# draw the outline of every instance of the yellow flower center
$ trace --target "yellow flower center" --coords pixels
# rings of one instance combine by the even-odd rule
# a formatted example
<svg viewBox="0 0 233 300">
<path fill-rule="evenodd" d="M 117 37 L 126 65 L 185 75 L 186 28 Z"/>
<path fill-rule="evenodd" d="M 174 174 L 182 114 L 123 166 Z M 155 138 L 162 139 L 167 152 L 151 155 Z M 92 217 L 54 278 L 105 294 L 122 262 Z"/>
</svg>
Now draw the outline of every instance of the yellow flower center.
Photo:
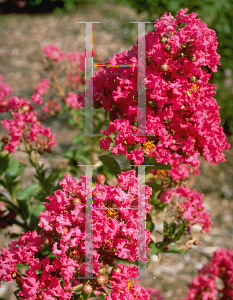
<svg viewBox="0 0 233 300">
<path fill-rule="evenodd" d="M 197 86 L 197 84 L 193 83 L 191 87 L 188 91 L 185 91 L 185 93 L 190 96 L 191 96 L 192 91 L 193 92 L 197 92 L 198 88 L 199 90 L 199 86 Z"/>
<path fill-rule="evenodd" d="M 128 289 L 129 289 L 131 285 L 131 283 L 128 279 L 127 288 Z"/>
<path fill-rule="evenodd" d="M 152 142 L 154 141 L 149 141 L 145 143 L 143 143 L 143 147 L 147 148 L 145 149 L 150 149 L 155 147 L 154 143 Z"/>
<path fill-rule="evenodd" d="M 110 209 L 109 208 L 108 213 L 110 216 L 117 214 L 115 213 L 117 213 L 113 208 L 112 210 Z"/>
</svg>

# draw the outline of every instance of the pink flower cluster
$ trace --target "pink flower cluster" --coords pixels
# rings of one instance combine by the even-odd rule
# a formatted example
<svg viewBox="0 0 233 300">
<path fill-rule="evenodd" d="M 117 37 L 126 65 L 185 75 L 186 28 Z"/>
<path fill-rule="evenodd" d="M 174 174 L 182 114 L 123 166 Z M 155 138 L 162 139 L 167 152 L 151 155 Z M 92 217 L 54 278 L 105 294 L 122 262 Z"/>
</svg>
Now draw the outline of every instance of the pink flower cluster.
<svg viewBox="0 0 233 300">
<path fill-rule="evenodd" d="M 0 271 L 0 280 L 10 281 L 16 278 L 19 283 L 21 290 L 18 295 L 24 297 L 19 299 L 37 300 L 42 295 L 43 299 L 52 300 L 54 296 L 66 300 L 71 298 L 74 292 L 73 288 L 77 283 L 76 278 L 85 276 L 85 263 L 83 259 L 85 255 L 85 239 L 86 185 L 89 179 L 85 176 L 80 176 L 79 183 L 67 173 L 64 178 L 60 183 L 63 189 L 54 192 L 53 196 L 47 196 L 48 202 L 43 202 L 46 210 L 39 215 L 40 221 L 39 225 L 42 229 L 39 235 L 35 232 L 23 233 L 18 242 L 13 241 L 9 247 L 9 251 L 3 248 L 0 263 L 2 267 Z M 126 258 L 132 261 L 137 260 L 138 238 L 138 214 L 137 210 L 138 200 L 138 179 L 133 171 L 120 173 L 118 180 L 118 187 L 102 185 L 97 183 L 93 193 L 93 269 L 96 276 L 100 275 L 101 266 L 107 262 L 111 265 L 117 257 Z M 108 295 L 106 299 L 112 299 L 113 295 L 123 300 L 126 292 L 128 299 L 149 299 L 149 294 L 140 286 L 134 286 L 130 283 L 127 290 L 128 277 L 138 277 L 137 267 L 130 267 L 122 265 L 118 265 L 122 273 L 113 272 L 112 281 L 112 296 Z M 49 246 L 56 258 L 52 259 L 47 258 L 39 259 L 36 252 L 40 250 L 43 244 Z M 147 213 L 152 206 L 148 203 L 153 190 L 145 185 L 145 209 Z M 15 265 L 25 263 L 31 267 L 23 274 L 19 274 Z M 147 246 L 150 240 L 150 231 L 146 229 L 146 252 L 151 250 Z M 98 292 L 99 287 L 93 283 L 94 287 Z"/>
<path fill-rule="evenodd" d="M 50 44 L 52 45 L 45 46 L 42 51 L 44 52 L 47 58 L 43 61 L 48 65 L 45 65 L 45 70 L 48 71 L 48 79 L 44 78 L 34 89 L 34 93 L 30 99 L 38 105 L 43 104 L 43 95 L 47 94 L 48 98 L 45 104 L 42 108 L 41 119 L 45 119 L 45 115 L 53 116 L 58 113 L 62 112 L 62 104 L 66 104 L 70 108 L 75 109 L 84 108 L 84 101 L 77 101 L 77 91 L 83 90 L 85 82 L 84 74 L 85 68 L 85 52 L 81 53 L 75 52 L 63 53 L 57 46 Z M 61 101 L 60 104 L 59 97 Z"/>
<path fill-rule="evenodd" d="M 51 44 L 49 45 L 44 47 L 42 51 L 43 52 L 45 53 L 48 58 L 48 59 L 52 61 L 53 60 L 57 63 L 59 63 L 64 56 L 65 56 L 64 52 L 60 50 L 57 46 Z"/>
<path fill-rule="evenodd" d="M 49 87 L 50 81 L 49 83 L 48 79 L 44 78 L 34 89 L 34 93 L 31 97 L 30 99 L 38 105 L 42 104 L 43 100 L 42 96 L 45 94 Z"/>
<path fill-rule="evenodd" d="M 162 192 L 159 197 L 160 201 L 169 203 L 173 200 L 173 196 L 176 196 L 177 200 L 176 201 L 176 206 L 178 211 L 184 220 L 189 221 L 189 227 L 191 230 L 193 224 L 197 224 L 202 227 L 202 231 L 209 233 L 210 227 L 213 223 L 209 220 L 209 213 L 205 212 L 205 208 L 203 204 L 202 198 L 204 197 L 204 194 L 197 193 L 195 189 L 191 191 L 188 187 L 184 188 L 181 184 L 181 187 L 176 188 L 172 190 L 170 189 Z M 182 201 L 185 197 L 186 201 Z"/>
<path fill-rule="evenodd" d="M 28 101 L 24 98 L 19 99 L 19 98 L 15 96 L 5 99 L 12 90 L 7 86 L 5 86 L 0 82 L 2 90 L 1 94 L 3 98 L 0 98 L 1 108 L 2 112 L 7 112 L 11 115 L 12 119 L 6 119 L 1 121 L 1 123 L 6 130 L 9 130 L 9 136 L 12 138 L 10 139 L 4 136 L 2 140 L 4 144 L 4 150 L 12 153 L 16 151 L 16 147 L 21 144 L 23 139 L 29 143 L 32 148 L 35 141 L 38 146 L 42 146 L 47 149 L 57 144 L 57 142 L 53 140 L 56 134 L 51 134 L 50 128 L 45 128 L 37 119 L 37 113 L 32 106 L 30 101 Z M 44 141 L 43 136 L 47 138 Z"/>
<path fill-rule="evenodd" d="M 155 32 L 146 34 L 146 56 L 147 60 L 145 85 L 146 89 L 146 133 L 154 136 L 148 156 L 155 156 L 158 162 L 167 164 L 173 153 L 184 156 L 187 161 L 190 157 L 203 155 L 206 160 L 212 164 L 225 161 L 222 151 L 230 149 L 220 124 L 219 107 L 213 97 L 215 86 L 209 83 L 211 71 L 216 72 L 220 56 L 216 53 L 217 43 L 215 32 L 207 27 L 201 20 L 196 18 L 197 14 L 193 13 L 186 15 L 187 9 L 181 9 L 177 14 L 176 18 L 166 14 L 159 20 L 155 21 Z M 134 127 L 142 114 L 137 108 L 137 47 L 133 45 L 129 51 L 114 55 L 107 63 L 111 65 L 133 65 L 129 67 L 108 67 L 96 72 L 93 78 L 94 92 L 94 102 L 99 102 L 110 114 L 110 119 L 115 122 L 110 124 L 108 130 L 102 132 L 107 136 L 106 140 L 101 139 L 101 147 L 108 150 L 112 141 L 111 151 L 115 154 L 122 153 L 137 164 L 143 164 L 145 153 L 145 143 L 151 139 L 132 135 L 138 132 Z M 131 147 L 136 145 L 140 145 L 135 150 Z M 79 98 L 83 100 L 84 94 L 80 94 Z M 115 133 L 115 137 L 109 137 Z"/>
<path fill-rule="evenodd" d="M 161 293 L 160 292 L 159 293 L 157 289 L 149 287 L 150 288 L 146 288 L 147 292 L 149 292 L 150 296 L 150 300 L 162 300 L 164 299 Z"/>
<path fill-rule="evenodd" d="M 111 290 L 112 288 L 111 296 L 108 294 L 105 299 L 108 300 L 117 299 L 122 300 L 127 299 L 131 300 L 140 299 L 150 300 L 150 297 L 148 291 L 140 285 L 138 283 L 137 285 L 133 284 L 133 279 L 128 279 L 131 277 L 137 277 L 138 275 L 138 269 L 136 266 L 130 267 L 126 265 L 118 264 L 118 268 L 119 267 L 121 271 L 120 273 L 116 272 L 114 272 L 112 277 L 110 281 L 111 284 L 112 282 Z M 138 282 L 140 281 L 139 279 Z"/>
<path fill-rule="evenodd" d="M 197 299 L 208 300 L 216 300 L 233 299 L 233 252 L 230 248 L 229 250 L 221 248 L 215 251 L 210 263 L 208 265 L 204 265 L 202 269 L 198 273 L 197 277 L 193 279 L 191 284 L 189 284 L 189 290 L 186 298 L 180 300 L 193 300 Z M 217 277 L 221 281 L 217 283 Z"/>
</svg>

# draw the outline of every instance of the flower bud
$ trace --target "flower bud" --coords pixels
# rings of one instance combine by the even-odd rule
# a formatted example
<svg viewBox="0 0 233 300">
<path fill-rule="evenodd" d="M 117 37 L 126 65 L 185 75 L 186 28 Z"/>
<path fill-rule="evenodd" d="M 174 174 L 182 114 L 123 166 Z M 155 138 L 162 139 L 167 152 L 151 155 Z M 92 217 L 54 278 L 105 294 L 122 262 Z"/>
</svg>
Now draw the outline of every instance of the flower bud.
<svg viewBox="0 0 233 300">
<path fill-rule="evenodd" d="M 91 285 L 87 284 L 85 284 L 82 289 L 83 293 L 87 295 L 92 293 L 93 289 Z"/>
<path fill-rule="evenodd" d="M 38 152 L 38 153 L 42 155 L 43 153 L 44 155 L 44 151 L 45 152 L 43 147 L 39 147 Z"/>
<path fill-rule="evenodd" d="M 190 76 L 190 80 L 192 83 L 196 83 L 198 79 L 198 77 L 194 75 L 192 75 Z"/>
<path fill-rule="evenodd" d="M 52 237 L 48 236 L 44 236 L 43 241 L 43 242 L 45 246 L 49 246 L 53 241 Z"/>
<path fill-rule="evenodd" d="M 165 63 L 164 63 L 160 65 L 160 68 L 162 72 L 166 72 L 170 69 L 170 65 L 169 65 Z"/>
<path fill-rule="evenodd" d="M 170 245 L 168 245 L 164 247 L 163 250 L 164 251 L 169 251 L 170 249 Z"/>
<path fill-rule="evenodd" d="M 79 198 L 73 198 L 72 202 L 75 206 L 81 204 L 81 199 Z"/>
<path fill-rule="evenodd" d="M 107 274 L 106 274 L 101 275 L 105 278 L 105 283 L 106 285 L 109 281 L 109 278 Z"/>
<path fill-rule="evenodd" d="M 160 40 L 161 43 L 166 43 L 167 41 L 167 37 L 163 36 Z"/>
<path fill-rule="evenodd" d="M 102 106 L 101 102 L 94 100 L 93 103 L 93 107 L 96 109 L 98 109 L 102 107 Z"/>
<path fill-rule="evenodd" d="M 96 178 L 96 181 L 100 183 L 102 186 L 104 184 L 105 180 L 105 176 L 102 174 L 98 174 Z"/>
<path fill-rule="evenodd" d="M 197 241 L 196 239 L 193 243 L 194 245 L 198 245 L 199 243 L 198 239 Z"/>
<path fill-rule="evenodd" d="M 65 227 L 63 229 L 63 233 L 65 234 L 69 232 L 67 231 L 69 231 L 67 227 Z"/>
<path fill-rule="evenodd" d="M 118 267 L 113 267 L 111 271 L 111 274 L 112 276 L 114 271 L 118 273 L 121 273 L 121 269 Z"/>
<path fill-rule="evenodd" d="M 29 112 L 30 111 L 30 107 L 29 104 L 25 104 L 22 108 L 21 110 L 22 114 L 26 112 Z"/>
<path fill-rule="evenodd" d="M 180 205 L 178 205 L 177 210 L 179 213 L 183 213 L 184 212 L 184 208 Z"/>
<path fill-rule="evenodd" d="M 4 136 L 1 140 L 5 146 L 8 142 L 8 138 Z"/>
<path fill-rule="evenodd" d="M 14 271 L 14 273 L 13 271 L 11 275 L 12 279 L 15 279 L 20 276 L 19 272 L 18 271 Z"/>
<path fill-rule="evenodd" d="M 21 285 L 21 277 L 19 276 L 20 277 L 16 277 L 16 283 L 19 285 Z"/>
<path fill-rule="evenodd" d="M 45 151 L 48 153 L 52 154 L 54 151 L 54 149 L 50 147 Z"/>
<path fill-rule="evenodd" d="M 194 62 L 196 61 L 196 56 L 191 55 L 187 55 L 189 56 L 187 57 L 189 61 Z"/>
<path fill-rule="evenodd" d="M 109 265 L 109 266 L 114 267 L 117 265 L 117 260 L 115 258 L 111 258 L 107 261 Z"/>
<path fill-rule="evenodd" d="M 101 275 L 102 276 L 99 276 L 96 280 L 97 285 L 101 285 L 105 284 L 106 279 L 105 276 Z"/>
<path fill-rule="evenodd" d="M 166 52 L 170 52 L 172 48 L 169 44 L 165 44 L 163 48 Z"/>
</svg>

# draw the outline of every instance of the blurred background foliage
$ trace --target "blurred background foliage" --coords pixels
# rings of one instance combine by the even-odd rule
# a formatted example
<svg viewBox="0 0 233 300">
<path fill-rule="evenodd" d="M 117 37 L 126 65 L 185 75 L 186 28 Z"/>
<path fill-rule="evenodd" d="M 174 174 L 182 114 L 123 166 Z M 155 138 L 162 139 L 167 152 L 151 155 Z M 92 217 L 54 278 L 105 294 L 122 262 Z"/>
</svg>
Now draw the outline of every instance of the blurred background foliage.
<svg viewBox="0 0 233 300">
<path fill-rule="evenodd" d="M 212 29 L 216 31 L 218 39 L 218 52 L 221 56 L 221 64 L 218 68 L 218 72 L 213 74 L 211 79 L 211 83 L 216 85 L 217 93 L 215 97 L 219 106 L 221 107 L 220 113 L 221 119 L 221 124 L 224 128 L 225 133 L 229 135 L 233 134 L 233 78 L 232 74 L 233 66 L 233 40 L 231 35 L 233 31 L 233 0 L 203 0 L 205 1 L 198 0 L 194 1 L 182 0 L 0 0 L 0 7 L 2 12 L 11 12 L 12 10 L 18 12 L 26 12 L 33 13 L 45 11 L 54 11 L 59 14 L 73 11 L 81 6 L 88 5 L 102 5 L 106 4 L 119 5 L 121 4 L 128 5 L 135 9 L 139 14 L 143 13 L 145 15 L 144 20 L 149 21 L 158 19 L 166 12 L 170 12 L 175 16 L 177 11 L 183 8 L 189 8 L 189 13 L 196 12 L 201 19 Z M 119 24 L 119 28 L 122 33 L 121 37 L 130 39 L 130 25 L 127 19 L 123 24 Z M 110 6 L 111 13 L 115 18 L 114 6 Z M 153 30 L 152 26 L 148 25 L 148 29 Z"/>
</svg>

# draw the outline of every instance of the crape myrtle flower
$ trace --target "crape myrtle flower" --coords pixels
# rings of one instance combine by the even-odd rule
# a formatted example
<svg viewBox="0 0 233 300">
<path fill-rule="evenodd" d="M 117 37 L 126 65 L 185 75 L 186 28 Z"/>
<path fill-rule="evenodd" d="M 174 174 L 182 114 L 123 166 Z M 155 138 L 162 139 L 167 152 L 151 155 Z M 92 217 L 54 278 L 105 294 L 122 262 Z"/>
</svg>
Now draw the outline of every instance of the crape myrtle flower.
<svg viewBox="0 0 233 300">
<path fill-rule="evenodd" d="M 208 83 L 212 72 L 216 72 L 220 57 L 217 53 L 217 41 L 215 32 L 206 26 L 195 13 L 185 14 L 188 9 L 181 9 L 175 18 L 166 12 L 160 20 L 155 21 L 155 31 L 146 34 L 146 69 L 145 88 L 147 109 L 146 114 L 146 134 L 154 134 L 153 142 L 150 137 L 131 137 L 132 133 L 136 133 L 134 127 L 140 118 L 140 112 L 137 108 L 137 46 L 131 46 L 131 50 L 116 54 L 106 63 L 110 65 L 131 65 L 131 67 L 113 67 L 103 68 L 93 75 L 93 95 L 94 103 L 99 102 L 110 114 L 111 122 L 107 131 L 101 131 L 107 137 L 101 140 L 101 147 L 115 154 L 122 153 L 137 164 L 142 164 L 146 156 L 155 156 L 158 162 L 167 164 L 173 153 L 183 156 L 187 160 L 194 155 L 201 155 L 212 164 L 225 161 L 223 151 L 230 147 L 220 126 L 219 107 L 214 97 L 215 93 L 215 85 Z M 150 149 L 150 153 L 146 153 L 143 144 L 149 141 L 154 143 L 154 147 Z M 85 94 L 79 94 L 78 98 L 83 99 Z M 138 145 L 137 149 L 133 148 Z"/>
<path fill-rule="evenodd" d="M 40 221 L 38 226 L 42 229 L 38 235 L 36 231 L 24 233 L 20 236 L 18 241 L 13 241 L 9 246 L 9 250 L 3 248 L 0 260 L 1 267 L 0 274 L 0 280 L 9 281 L 15 279 L 20 287 L 18 295 L 21 300 L 26 299 L 35 300 L 42 299 L 71 299 L 78 281 L 77 277 L 85 277 L 85 233 L 86 194 L 92 192 L 86 186 L 90 180 L 85 176 L 80 176 L 79 182 L 69 174 L 65 174 L 65 178 L 59 182 L 63 189 L 55 191 L 53 195 L 46 198 L 47 202 L 43 202 L 46 210 L 38 216 Z M 140 178 L 135 177 L 135 171 L 122 172 L 118 177 L 118 185 L 114 186 L 101 184 L 96 182 L 92 193 L 93 199 L 92 217 L 93 221 L 93 266 L 94 276 L 100 276 L 103 264 L 117 265 L 116 257 L 136 261 L 138 254 L 138 200 L 138 188 L 143 189 L 144 187 L 138 184 Z M 131 267 L 119 265 L 120 275 L 114 269 L 111 279 L 113 283 L 111 296 L 107 294 L 108 299 L 125 299 L 123 294 L 127 294 L 128 299 L 149 299 L 149 293 L 142 287 L 134 284 L 128 277 L 138 277 L 137 266 Z M 145 209 L 146 213 L 150 210 L 151 206 L 148 202 L 152 193 L 152 189 L 145 185 Z M 45 246 L 49 246 L 54 258 L 42 257 L 37 253 Z M 30 268 L 20 274 L 16 265 L 24 263 Z M 92 282 L 91 288 L 100 293 L 100 287 L 105 288 L 101 281 L 99 286 L 96 282 Z M 146 229 L 146 252 L 151 251 L 148 247 L 150 240 L 150 231 Z"/>
</svg>

